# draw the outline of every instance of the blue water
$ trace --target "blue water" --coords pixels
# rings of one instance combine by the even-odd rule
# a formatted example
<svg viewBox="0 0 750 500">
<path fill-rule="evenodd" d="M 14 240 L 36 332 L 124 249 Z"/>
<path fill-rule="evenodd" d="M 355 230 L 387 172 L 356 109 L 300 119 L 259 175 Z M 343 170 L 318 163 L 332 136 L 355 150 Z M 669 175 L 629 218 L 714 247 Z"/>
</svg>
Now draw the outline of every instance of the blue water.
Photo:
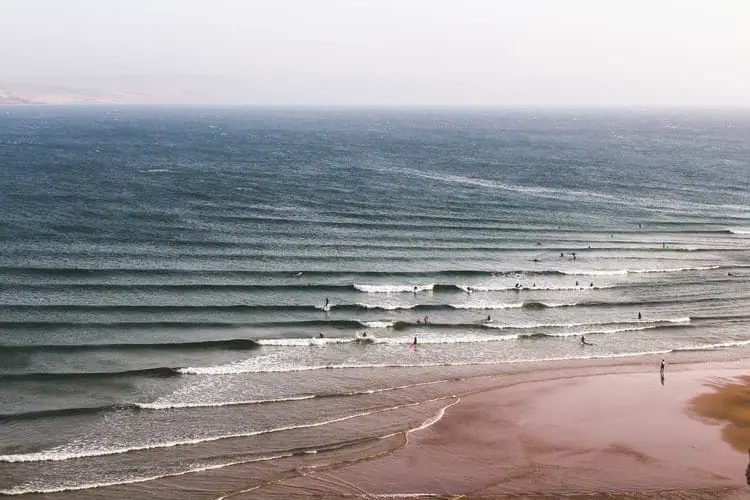
<svg viewBox="0 0 750 500">
<path fill-rule="evenodd" d="M 474 365 L 501 367 L 536 360 L 664 355 L 685 350 L 741 349 L 750 342 L 750 113 L 722 111 L 625 111 L 295 110 L 291 109 L 7 106 L 0 109 L 0 464 L 2 493 L 64 490 L 177 473 L 223 462 L 200 447 L 220 436 L 273 435 L 280 414 L 291 428 L 330 417 L 331 408 L 303 406 L 323 395 L 341 398 L 338 418 L 361 410 L 359 399 L 374 389 L 400 388 L 418 370 L 422 377 Z M 195 458 L 150 456 L 136 473 L 128 464 L 135 450 L 158 450 L 196 445 Z M 593 345 L 581 348 L 581 334 Z"/>
</svg>

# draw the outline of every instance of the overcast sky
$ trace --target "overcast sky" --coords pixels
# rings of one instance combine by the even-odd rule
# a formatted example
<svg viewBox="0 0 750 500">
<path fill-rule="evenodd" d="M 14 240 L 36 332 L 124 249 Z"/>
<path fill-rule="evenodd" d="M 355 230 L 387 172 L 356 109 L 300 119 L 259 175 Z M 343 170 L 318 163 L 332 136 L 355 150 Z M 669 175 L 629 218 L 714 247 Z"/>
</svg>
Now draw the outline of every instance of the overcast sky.
<svg viewBox="0 0 750 500">
<path fill-rule="evenodd" d="M 116 87 L 133 90 L 152 84 L 201 91 L 200 100 L 258 104 L 363 105 L 564 105 L 750 105 L 750 0 L 179 0 L 0 0 L 0 81 Z"/>
</svg>

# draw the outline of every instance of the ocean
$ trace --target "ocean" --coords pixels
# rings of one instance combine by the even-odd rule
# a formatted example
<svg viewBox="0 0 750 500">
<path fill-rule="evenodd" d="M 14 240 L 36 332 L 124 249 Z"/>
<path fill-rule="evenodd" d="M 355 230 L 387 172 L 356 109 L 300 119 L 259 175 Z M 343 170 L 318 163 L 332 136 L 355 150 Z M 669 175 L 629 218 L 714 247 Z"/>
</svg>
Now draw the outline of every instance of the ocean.
<svg viewBox="0 0 750 500">
<path fill-rule="evenodd" d="M 35 497 L 34 493 L 72 492 L 75 499 L 96 491 L 97 498 L 168 496 L 176 484 L 200 484 L 201 474 L 223 472 L 245 491 L 309 468 L 387 453 L 389 437 L 434 423 L 462 392 L 550 362 L 672 356 L 686 351 L 698 358 L 719 350 L 743 357 L 750 334 L 750 112 L 714 110 L 564 110 L 284 109 L 103 106 L 4 106 L 0 114 L 0 494 Z M 217 498 L 197 488 L 179 498 Z"/>
</svg>

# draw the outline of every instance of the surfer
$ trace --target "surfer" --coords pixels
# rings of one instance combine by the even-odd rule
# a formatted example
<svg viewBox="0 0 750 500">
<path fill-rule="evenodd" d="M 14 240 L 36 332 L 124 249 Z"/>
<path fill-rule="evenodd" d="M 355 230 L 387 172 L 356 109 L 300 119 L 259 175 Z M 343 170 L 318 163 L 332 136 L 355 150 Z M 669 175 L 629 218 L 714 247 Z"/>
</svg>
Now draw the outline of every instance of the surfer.
<svg viewBox="0 0 750 500">
<path fill-rule="evenodd" d="M 488 315 L 486 321 L 486 322 L 490 322 L 491 320 L 491 315 Z"/>
<path fill-rule="evenodd" d="M 301 272 L 297 272 L 292 276 L 297 277 L 301 277 L 303 274 L 303 272 L 299 271 Z"/>
<path fill-rule="evenodd" d="M 638 312 L 638 313 L 637 317 L 639 321 L 640 320 L 642 319 L 642 315 L 641 312 Z"/>
<path fill-rule="evenodd" d="M 417 344 L 417 337 L 415 336 L 413 341 L 413 345 L 416 346 Z"/>
<path fill-rule="evenodd" d="M 318 338 L 320 339 L 324 338 L 324 334 L 323 333 L 319 333 Z"/>
<path fill-rule="evenodd" d="M 330 309 L 329 306 L 329 300 L 327 296 L 325 299 L 324 310 L 327 311 Z"/>
<path fill-rule="evenodd" d="M 416 296 L 418 289 L 418 287 L 416 286 L 414 286 L 413 291 L 413 292 Z"/>
<path fill-rule="evenodd" d="M 582 334 L 580 341 L 581 339 L 581 346 L 589 345 L 586 341 L 584 336 Z"/>
</svg>

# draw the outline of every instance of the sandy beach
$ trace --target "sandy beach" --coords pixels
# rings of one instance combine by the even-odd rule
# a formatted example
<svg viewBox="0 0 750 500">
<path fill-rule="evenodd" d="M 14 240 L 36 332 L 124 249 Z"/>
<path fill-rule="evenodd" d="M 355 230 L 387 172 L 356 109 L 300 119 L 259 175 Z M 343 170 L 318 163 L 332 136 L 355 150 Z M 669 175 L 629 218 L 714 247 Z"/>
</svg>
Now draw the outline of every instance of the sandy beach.
<svg viewBox="0 0 750 500">
<path fill-rule="evenodd" d="M 409 433 L 405 446 L 384 457 L 269 485 L 252 493 L 231 496 L 235 498 L 285 498 L 407 497 L 490 498 L 552 496 L 603 496 L 650 498 L 750 498 L 750 492 L 744 489 L 748 455 L 737 452 L 721 439 L 721 425 L 704 421 L 692 414 L 690 400 L 697 394 L 711 391 L 704 383 L 717 377 L 733 378 L 744 373 L 738 364 L 727 364 L 721 367 L 685 366 L 666 374 L 663 386 L 655 369 L 653 373 L 601 374 L 527 383 L 465 397 L 446 410 L 443 418 L 431 427 Z"/>
<path fill-rule="evenodd" d="M 129 498 L 146 497 L 199 499 L 368 498 L 444 498 L 461 499 L 522 498 L 630 498 L 729 499 L 750 498 L 745 476 L 749 456 L 728 443 L 725 423 L 696 414 L 693 398 L 712 393 L 730 381 L 741 382 L 746 371 L 741 360 L 694 363 L 688 358 L 668 365 L 663 382 L 659 377 L 658 358 L 644 360 L 594 361 L 583 363 L 552 363 L 531 371 L 525 365 L 515 371 L 479 376 L 467 381 L 455 380 L 456 393 L 436 398 L 423 408 L 427 417 L 420 425 L 384 433 L 378 439 L 347 443 L 343 448 L 298 453 L 269 462 L 253 461 L 131 484 L 59 493 L 51 496 L 27 495 L 23 498 Z M 394 428 L 390 411 L 367 417 L 384 429 Z"/>
</svg>

